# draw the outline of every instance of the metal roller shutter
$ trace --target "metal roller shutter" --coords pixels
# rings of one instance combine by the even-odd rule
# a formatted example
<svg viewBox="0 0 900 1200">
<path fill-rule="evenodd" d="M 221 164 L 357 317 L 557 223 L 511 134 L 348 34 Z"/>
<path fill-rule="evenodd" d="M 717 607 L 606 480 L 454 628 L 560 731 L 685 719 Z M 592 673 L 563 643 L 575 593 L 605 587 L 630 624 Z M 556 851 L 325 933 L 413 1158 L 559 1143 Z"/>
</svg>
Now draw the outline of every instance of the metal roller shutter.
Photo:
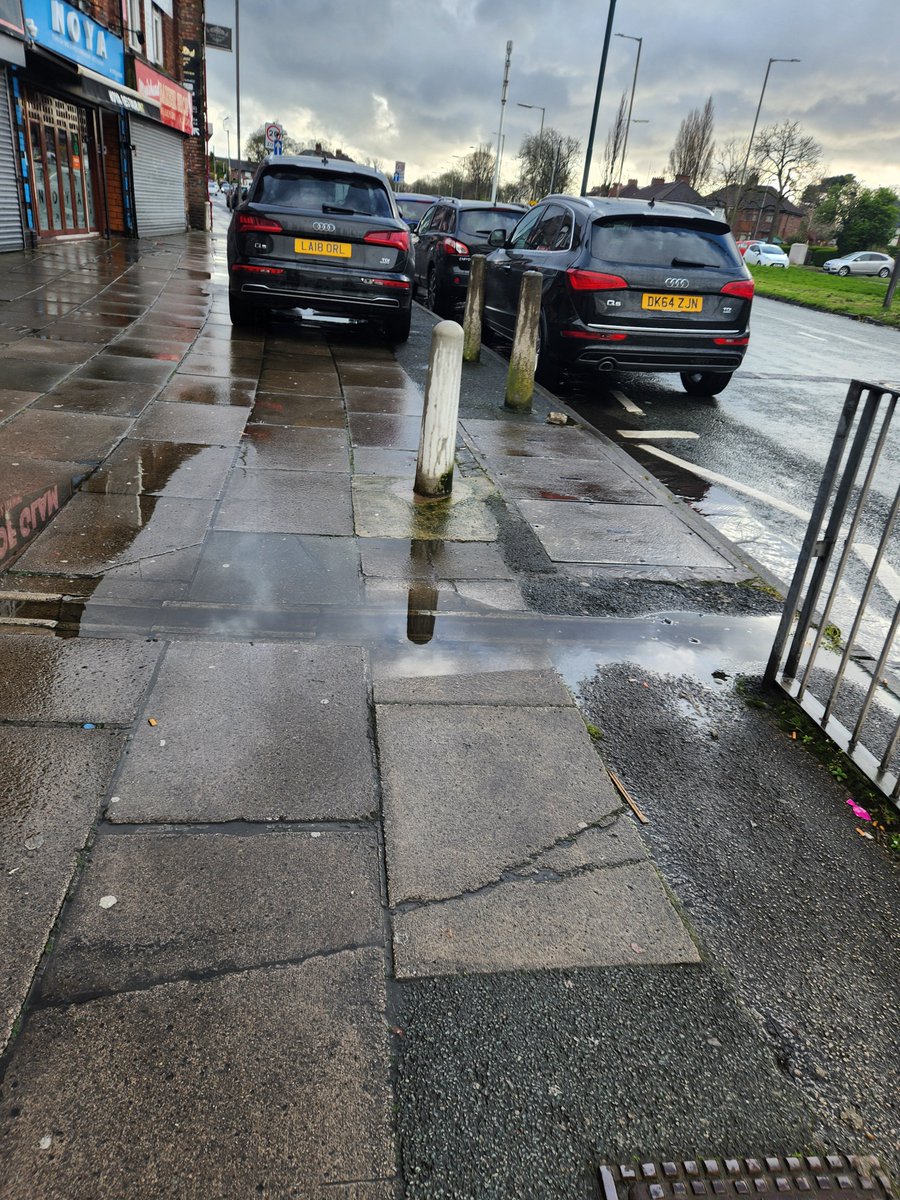
<svg viewBox="0 0 900 1200">
<path fill-rule="evenodd" d="M 185 197 L 185 173 L 182 136 L 160 125 L 140 120 L 132 116 L 129 120 L 131 133 L 134 195 L 138 237 L 149 237 L 185 231 L 187 227 Z"/>
<path fill-rule="evenodd" d="M 7 74 L 5 68 L 0 68 L 0 251 L 23 250 L 24 243 L 19 196 Z"/>
</svg>

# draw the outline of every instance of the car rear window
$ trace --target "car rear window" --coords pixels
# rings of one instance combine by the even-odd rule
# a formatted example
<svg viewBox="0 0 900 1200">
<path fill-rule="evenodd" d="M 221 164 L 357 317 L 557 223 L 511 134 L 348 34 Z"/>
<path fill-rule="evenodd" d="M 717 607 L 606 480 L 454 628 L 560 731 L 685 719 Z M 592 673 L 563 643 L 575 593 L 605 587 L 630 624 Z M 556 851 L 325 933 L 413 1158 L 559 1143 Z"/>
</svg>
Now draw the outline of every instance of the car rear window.
<svg viewBox="0 0 900 1200">
<path fill-rule="evenodd" d="M 405 219 L 420 220 L 425 213 L 432 204 L 433 200 L 413 200 L 397 198 L 397 203 L 401 214 Z"/>
<path fill-rule="evenodd" d="M 487 208 L 483 209 L 465 209 L 460 211 L 458 219 L 458 230 L 461 234 L 474 235 L 482 234 L 487 238 L 493 230 L 502 228 L 505 232 L 510 232 L 522 217 L 522 211 L 496 208 Z"/>
<path fill-rule="evenodd" d="M 386 189 L 377 179 L 349 172 L 306 171 L 302 168 L 285 166 L 268 168 L 262 175 L 252 198 L 254 203 L 316 211 L 330 211 L 341 210 L 367 216 L 393 216 Z"/>
<path fill-rule="evenodd" d="M 591 252 L 594 258 L 609 263 L 652 266 L 706 266 L 715 268 L 740 266 L 741 259 L 720 223 L 715 222 L 664 220 L 628 217 L 595 221 L 592 231 Z"/>
</svg>

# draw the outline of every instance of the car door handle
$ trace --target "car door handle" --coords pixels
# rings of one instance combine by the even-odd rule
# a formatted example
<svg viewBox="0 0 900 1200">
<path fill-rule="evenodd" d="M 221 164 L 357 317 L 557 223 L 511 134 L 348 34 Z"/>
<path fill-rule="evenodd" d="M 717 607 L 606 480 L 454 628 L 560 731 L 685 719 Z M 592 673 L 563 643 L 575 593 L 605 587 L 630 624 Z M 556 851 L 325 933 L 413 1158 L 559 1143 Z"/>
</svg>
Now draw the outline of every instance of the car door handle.
<svg viewBox="0 0 900 1200">
<path fill-rule="evenodd" d="M 498 264 L 496 269 L 504 271 L 510 271 L 512 265 L 510 262 L 505 264 Z"/>
</svg>

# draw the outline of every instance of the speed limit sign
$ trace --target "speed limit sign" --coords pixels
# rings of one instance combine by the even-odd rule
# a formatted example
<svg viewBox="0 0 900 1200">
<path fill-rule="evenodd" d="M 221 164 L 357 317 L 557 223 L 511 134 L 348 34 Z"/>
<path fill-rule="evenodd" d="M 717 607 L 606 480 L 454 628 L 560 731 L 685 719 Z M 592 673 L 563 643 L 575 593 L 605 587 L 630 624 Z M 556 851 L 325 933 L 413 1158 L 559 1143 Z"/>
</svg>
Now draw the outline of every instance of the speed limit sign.
<svg viewBox="0 0 900 1200">
<path fill-rule="evenodd" d="M 283 140 L 283 128 L 280 124 L 274 123 L 268 123 L 265 129 L 265 144 L 268 149 L 273 149 L 276 143 Z"/>
</svg>

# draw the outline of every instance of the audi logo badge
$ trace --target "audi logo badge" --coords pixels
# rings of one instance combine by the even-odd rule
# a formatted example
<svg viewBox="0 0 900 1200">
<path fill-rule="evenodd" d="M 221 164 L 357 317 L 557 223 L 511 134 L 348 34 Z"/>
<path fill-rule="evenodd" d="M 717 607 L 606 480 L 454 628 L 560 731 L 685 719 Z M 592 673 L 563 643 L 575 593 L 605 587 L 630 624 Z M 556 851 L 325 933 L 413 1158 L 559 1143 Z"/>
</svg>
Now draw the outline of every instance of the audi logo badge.
<svg viewBox="0 0 900 1200">
<path fill-rule="evenodd" d="M 688 287 L 690 281 L 686 278 L 670 277 L 665 279 L 665 285 L 674 288 L 684 288 Z"/>
<path fill-rule="evenodd" d="M 336 226 L 334 223 L 318 221 L 313 223 L 313 229 L 318 232 L 331 233 L 336 231 Z"/>
</svg>

